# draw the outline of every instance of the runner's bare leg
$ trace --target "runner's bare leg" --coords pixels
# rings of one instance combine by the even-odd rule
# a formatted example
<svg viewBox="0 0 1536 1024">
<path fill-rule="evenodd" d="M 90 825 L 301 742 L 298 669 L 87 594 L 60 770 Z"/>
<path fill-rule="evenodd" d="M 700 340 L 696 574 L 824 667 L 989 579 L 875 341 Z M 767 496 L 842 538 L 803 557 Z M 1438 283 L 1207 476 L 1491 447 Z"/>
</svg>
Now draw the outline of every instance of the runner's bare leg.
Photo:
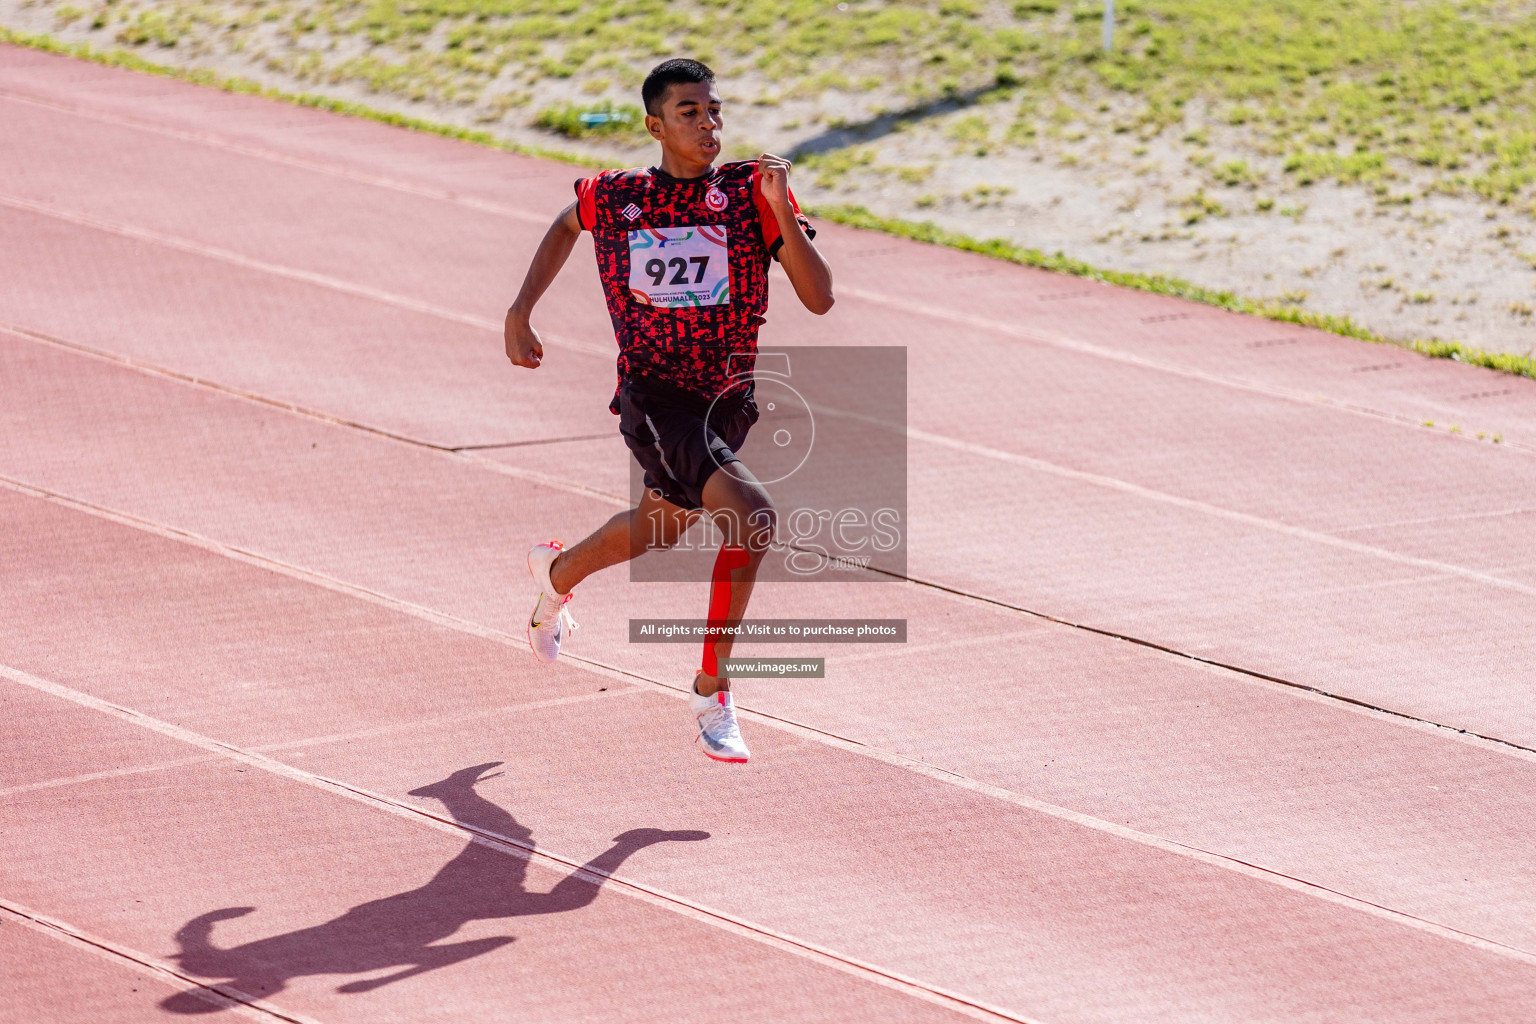
<svg viewBox="0 0 1536 1024">
<path fill-rule="evenodd" d="M 550 578 L 558 594 L 565 594 L 588 576 L 607 567 L 631 560 L 649 550 L 669 548 L 675 544 L 693 518 L 701 513 L 684 509 L 660 497 L 659 493 L 646 489 L 639 506 L 616 514 L 595 532 L 559 555 L 551 567 Z"/>
</svg>

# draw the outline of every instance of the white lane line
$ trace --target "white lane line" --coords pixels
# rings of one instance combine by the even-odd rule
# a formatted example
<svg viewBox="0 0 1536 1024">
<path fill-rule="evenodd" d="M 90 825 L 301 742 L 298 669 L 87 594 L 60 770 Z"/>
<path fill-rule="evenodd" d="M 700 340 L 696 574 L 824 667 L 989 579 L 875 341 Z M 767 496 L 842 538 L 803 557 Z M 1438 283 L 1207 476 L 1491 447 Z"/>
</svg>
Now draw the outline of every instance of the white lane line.
<svg viewBox="0 0 1536 1024">
<path fill-rule="evenodd" d="M 0 194 L 0 205 L 97 231 L 152 244 L 282 278 L 385 304 L 395 308 L 494 333 L 499 337 L 503 332 L 503 324 L 486 318 L 460 312 L 370 286 L 319 273 L 255 258 L 230 250 L 117 221 L 113 221 L 16 196 Z M 615 351 L 602 346 L 541 331 L 541 335 L 560 348 L 606 359 L 614 359 Z"/>
<path fill-rule="evenodd" d="M 116 769 L 85 773 L 14 786 L 0 790 L 0 799 L 20 794 L 60 787 L 72 786 L 105 779 L 112 779 L 153 772 L 169 770 L 215 760 L 214 755 L 201 755 Z"/>
<path fill-rule="evenodd" d="M 1425 525 L 1519 516 L 1536 512 L 1536 507 L 1523 506 L 1501 510 L 1423 517 L 1381 522 L 1376 522 L 1340 528 L 1338 532 L 1345 533 L 1368 531 L 1419 525 Z"/>
<path fill-rule="evenodd" d="M 274 408 L 328 425 L 352 430 L 404 445 L 414 450 L 428 450 L 506 476 L 600 501 L 619 508 L 631 508 L 630 501 L 603 490 L 534 470 L 502 462 L 484 455 L 475 449 L 463 450 L 435 444 L 322 412 L 280 399 L 273 399 L 194 376 L 107 352 L 18 326 L 0 322 L 0 332 L 128 369 L 138 373 L 259 405 Z"/>
<path fill-rule="evenodd" d="M 1056 332 L 1038 329 L 973 313 L 956 310 L 857 286 L 838 285 L 838 294 L 912 315 L 946 322 L 1091 356 L 1202 382 L 1255 392 L 1312 406 L 1319 402 L 1317 396 L 1239 378 L 1234 378 L 1170 364 L 1122 350 L 1091 343 Z M 1377 417 L 1385 415 L 1368 410 L 1339 407 Z M 1394 417 L 1393 422 L 1404 422 L 1401 418 Z"/>
<path fill-rule="evenodd" d="M 402 612 L 431 623 L 510 646 L 521 648 L 526 645 L 526 638 L 516 636 L 416 604 L 308 569 L 303 569 L 261 554 L 211 539 L 191 531 L 169 526 L 105 506 L 71 497 L 0 475 L 0 488 L 8 490 L 195 547 L 225 557 Z M 643 678 L 617 670 L 614 677 L 629 681 Z"/>
<path fill-rule="evenodd" d="M 634 505 L 627 498 L 571 480 L 524 467 L 507 464 L 472 451 L 451 453 L 455 457 L 489 471 L 602 502 L 617 509 L 629 510 Z"/>
<path fill-rule="evenodd" d="M 655 887 L 590 868 L 578 860 L 552 853 L 527 841 L 452 820 L 418 807 L 346 782 L 322 776 L 199 733 L 20 670 L 0 664 L 0 677 L 290 781 L 344 798 L 456 837 L 483 845 L 539 865 L 574 874 L 592 884 L 615 889 L 641 901 L 873 983 L 982 1020 L 1039 1024 L 1032 1020 L 948 990 L 866 962 Z"/>
<path fill-rule="evenodd" d="M 1037 637 L 1051 629 L 1051 625 L 1043 620 L 1028 628 L 984 635 L 966 634 L 953 639 L 928 643 L 876 644 L 866 651 L 849 654 L 838 653 L 836 660 L 838 668 L 853 664 L 889 658 L 906 658 L 914 655 L 974 648 L 978 645 L 992 646 L 1020 638 Z"/>
<path fill-rule="evenodd" d="M 1529 596 L 1536 596 L 1536 588 L 1498 576 L 1457 565 L 1400 553 L 1325 533 L 1210 504 L 1103 475 L 1059 465 L 1037 458 L 943 436 L 908 427 L 910 437 L 938 446 L 997 461 L 1021 466 L 1043 473 L 1265 530 L 1270 532 L 1404 565 L 1450 575 Z"/>
<path fill-rule="evenodd" d="M 270 1024 L 274 1020 L 297 1024 L 322 1024 L 315 1018 L 279 1009 L 266 1000 L 242 992 L 227 984 L 202 982 L 183 972 L 168 962 L 86 931 L 52 916 L 40 913 L 10 899 L 0 898 L 0 920 L 29 928 L 49 938 L 93 954 L 118 966 L 142 972 L 178 991 L 189 992 L 208 1002 L 211 1009 L 230 1010 L 244 1017 Z"/>
<path fill-rule="evenodd" d="M 990 460 L 1024 467 L 1034 471 L 1235 522 L 1314 543 L 1345 549 L 1355 553 L 1463 578 L 1536 597 L 1536 587 L 1454 564 L 1407 555 L 1322 532 L 1222 507 L 1104 475 L 1057 464 L 1040 458 L 990 447 L 844 410 L 821 408 L 822 414 L 859 421 L 905 434 L 911 439 Z"/>
<path fill-rule="evenodd" d="M 553 220 L 553 216 L 542 216 L 513 206 L 339 165 L 296 156 L 268 148 L 235 141 L 206 132 L 189 131 L 31 96 L 0 88 L 0 99 L 72 115 L 80 118 L 154 134 L 269 162 L 366 184 L 396 192 L 434 200 L 547 227 Z"/>
<path fill-rule="evenodd" d="M 844 284 L 837 287 L 837 294 L 909 314 L 999 334 L 1021 340 L 1199 382 L 1257 394 L 1310 407 L 1321 406 L 1349 414 L 1386 422 L 1418 431 L 1423 429 L 1420 420 L 1404 415 L 1391 413 L 1323 395 L 1177 365 L 1123 350 L 1092 343 L 1057 332 L 1032 328 L 1016 323 L 933 305 L 870 289 Z M 1486 443 L 1477 439 L 1470 433 L 1437 435 L 1479 445 Z M 1504 442 L 1496 447 L 1525 452 L 1536 450 L 1519 442 Z"/>
<path fill-rule="evenodd" d="M 1248 391 L 1310 405 L 1321 404 L 1341 411 L 1420 430 L 1420 420 L 1351 402 L 1243 378 L 1216 374 L 1145 357 L 1128 351 L 1091 343 L 1056 332 L 1033 330 L 1017 324 L 914 301 L 875 290 L 845 284 L 838 287 L 839 294 L 910 313 L 1000 333 L 1028 341 L 1232 389 Z M 185 131 L 0 89 L 0 98 L 65 112 L 86 119 L 122 126 L 328 175 L 353 180 L 410 195 L 432 199 L 529 223 L 546 224 L 553 219 L 513 206 L 311 160 L 237 142 L 208 133 Z M 1504 442 L 1503 448 L 1528 452 L 1536 450 L 1521 442 Z M 1470 434 L 1459 439 L 1473 442 Z M 560 341 L 561 346 L 570 347 L 569 341 Z M 1311 330 L 1294 324 L 1296 330 Z"/>
<path fill-rule="evenodd" d="M 1009 791 L 928 763 L 738 704 L 738 709 L 750 719 L 796 736 L 886 764 L 1115 837 L 1316 898 L 1491 953 L 1536 965 L 1536 954 L 1399 911 L 1270 868 L 1187 845 Z M 310 584 L 375 603 L 407 615 L 521 650 L 523 639 L 451 615 L 359 587 L 288 564 L 235 549 L 207 539 L 0 477 L 0 486 L 184 543 Z M 1536 762 L 1536 756 L 1432 723 L 1398 717 L 1360 707 L 1343 706 L 1346 711 L 1409 727 L 1436 736 Z M 686 699 L 688 690 L 594 659 L 564 653 L 571 665 L 610 679 L 643 684 L 677 699 Z M 1340 709 L 1339 702 L 1303 692 L 1301 696 Z M 1276 685 L 1278 691 L 1294 695 L 1299 691 Z M 1201 666 L 1210 671 L 1222 671 L 1214 666 Z M 11 672 L 0 666 L 0 677 Z M 1258 686 L 1260 681 L 1243 678 Z"/>
<path fill-rule="evenodd" d="M 311 748 L 330 744 L 375 738 L 442 726 L 462 724 L 474 721 L 615 697 L 650 692 L 650 688 L 625 679 L 623 687 L 557 698 L 485 708 L 462 714 L 404 721 L 351 732 L 310 736 L 278 742 L 254 745 L 248 749 L 261 753 Z M 55 778 L 0 789 L 0 799 L 41 790 L 81 785 L 92 782 L 174 769 L 217 760 L 214 754 L 196 756 Z"/>
<path fill-rule="evenodd" d="M 649 689 L 626 679 L 626 685 L 620 688 L 488 708 L 457 715 L 405 721 L 351 732 L 312 736 L 279 742 L 254 745 L 249 748 L 252 752 L 263 753 L 310 748 L 317 746 L 406 733 L 448 725 L 458 725 L 484 719 L 649 692 Z"/>
<path fill-rule="evenodd" d="M 1393 579 L 1386 579 L 1327 586 L 1320 586 L 1267 589 L 1263 596 L 1266 603 L 1294 599 L 1313 601 L 1324 596 L 1353 593 L 1370 595 L 1364 598 L 1368 601 L 1390 589 L 1436 584 L 1454 578 L 1439 572 L 1408 575 Z M 1129 622 L 1144 621 L 1152 615 L 1131 617 Z"/>
</svg>

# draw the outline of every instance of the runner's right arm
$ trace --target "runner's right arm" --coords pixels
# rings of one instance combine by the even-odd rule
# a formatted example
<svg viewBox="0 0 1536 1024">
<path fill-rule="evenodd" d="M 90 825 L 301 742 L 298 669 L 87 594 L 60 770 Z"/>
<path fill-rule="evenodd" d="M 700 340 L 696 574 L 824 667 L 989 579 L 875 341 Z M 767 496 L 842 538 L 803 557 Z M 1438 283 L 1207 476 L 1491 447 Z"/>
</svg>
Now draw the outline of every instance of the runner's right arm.
<svg viewBox="0 0 1536 1024">
<path fill-rule="evenodd" d="M 506 356 L 515 365 L 536 369 L 541 364 L 543 353 L 541 339 L 529 322 L 532 309 L 545 292 L 567 260 L 582 229 L 576 203 L 572 203 L 560 213 L 543 238 L 533 258 L 518 296 L 507 312 L 504 330 Z"/>
</svg>

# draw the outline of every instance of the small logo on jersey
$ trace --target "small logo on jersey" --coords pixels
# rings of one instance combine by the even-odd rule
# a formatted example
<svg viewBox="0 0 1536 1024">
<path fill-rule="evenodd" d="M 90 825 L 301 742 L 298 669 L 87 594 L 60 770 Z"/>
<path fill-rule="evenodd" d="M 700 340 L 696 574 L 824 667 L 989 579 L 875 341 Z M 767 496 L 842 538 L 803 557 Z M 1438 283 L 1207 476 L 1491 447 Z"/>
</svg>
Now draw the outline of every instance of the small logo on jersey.
<svg viewBox="0 0 1536 1024">
<path fill-rule="evenodd" d="M 637 205 L 631 203 L 624 208 L 622 212 L 626 219 L 633 221 L 641 215 L 642 211 Z"/>
<path fill-rule="evenodd" d="M 709 209 L 716 212 L 723 211 L 728 206 L 728 200 L 725 194 L 717 186 L 711 186 L 707 191 L 705 197 L 705 203 Z"/>
</svg>

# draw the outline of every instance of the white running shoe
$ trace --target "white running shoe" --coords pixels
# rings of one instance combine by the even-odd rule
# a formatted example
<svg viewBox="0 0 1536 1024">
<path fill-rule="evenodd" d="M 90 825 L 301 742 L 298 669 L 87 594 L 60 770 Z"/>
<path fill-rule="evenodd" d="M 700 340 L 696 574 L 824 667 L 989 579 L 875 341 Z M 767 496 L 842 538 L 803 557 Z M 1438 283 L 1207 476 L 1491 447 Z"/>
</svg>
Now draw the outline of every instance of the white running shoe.
<svg viewBox="0 0 1536 1024">
<path fill-rule="evenodd" d="M 528 556 L 528 566 L 540 593 L 528 627 L 529 643 L 537 659 L 545 663 L 554 662 L 558 656 L 562 641 L 578 627 L 565 606 L 573 594 L 557 595 L 550 579 L 550 568 L 564 547 L 557 540 L 533 547 Z"/>
<path fill-rule="evenodd" d="M 739 731 L 731 692 L 719 689 L 715 694 L 703 696 L 695 692 L 691 694 L 690 701 L 696 720 L 700 742 L 705 754 L 714 760 L 745 764 L 749 759 L 749 751 Z"/>
</svg>

